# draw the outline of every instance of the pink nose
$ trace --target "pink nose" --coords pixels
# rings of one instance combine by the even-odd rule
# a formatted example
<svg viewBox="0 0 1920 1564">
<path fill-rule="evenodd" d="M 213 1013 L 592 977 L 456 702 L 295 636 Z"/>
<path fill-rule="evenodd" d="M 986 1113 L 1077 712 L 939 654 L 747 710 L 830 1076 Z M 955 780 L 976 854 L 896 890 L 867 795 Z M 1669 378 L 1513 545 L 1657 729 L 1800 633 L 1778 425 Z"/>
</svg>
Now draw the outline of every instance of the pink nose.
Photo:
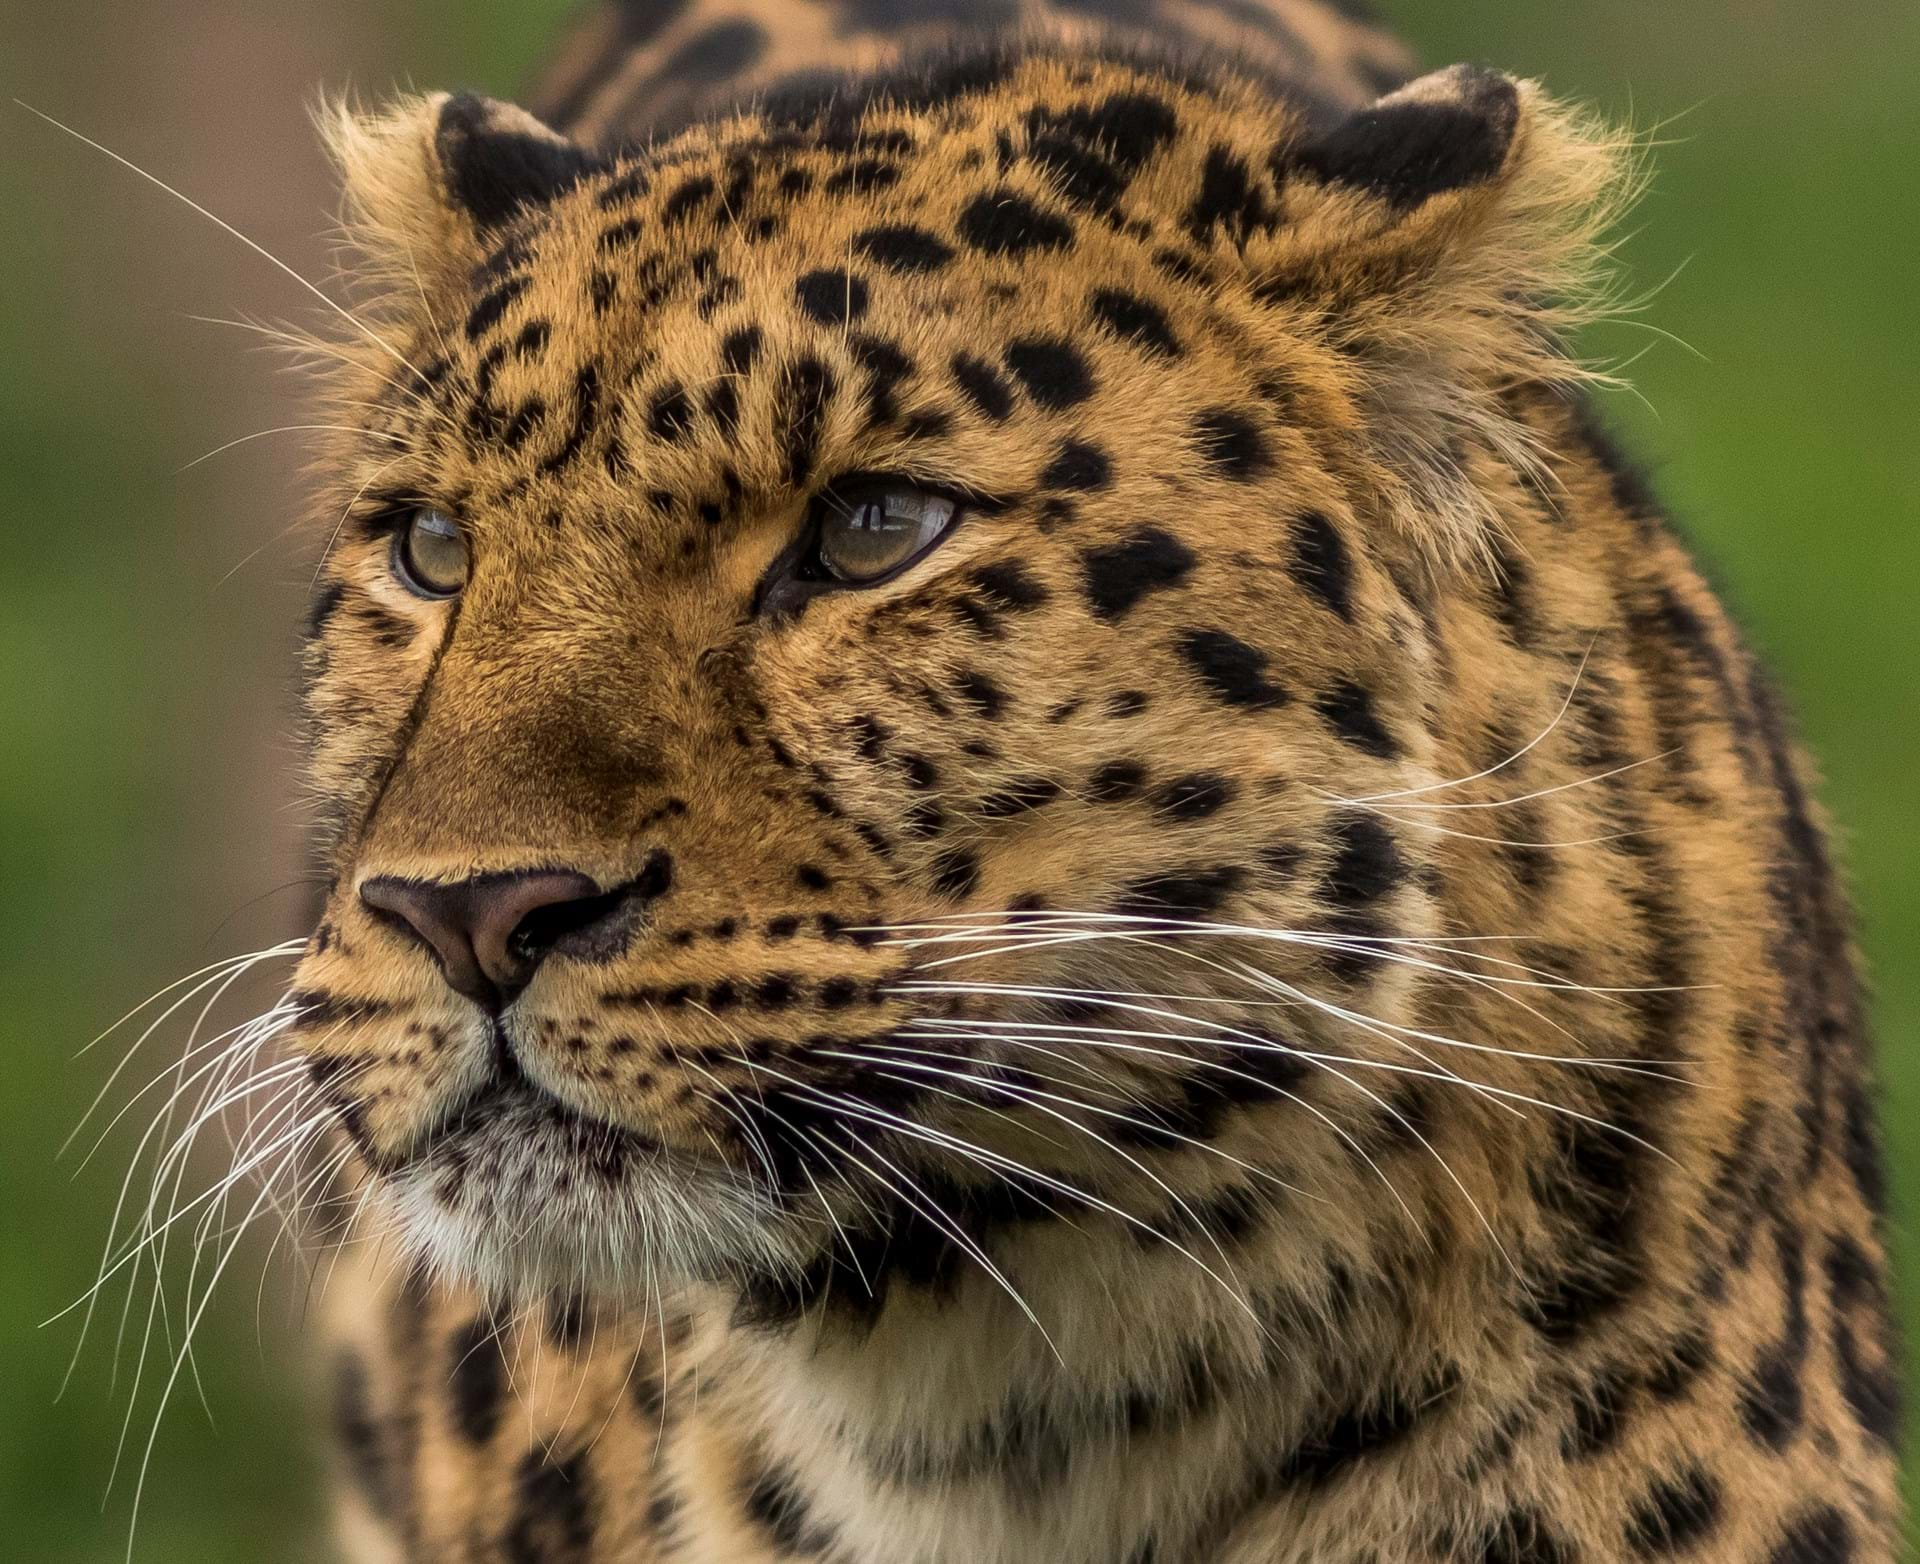
<svg viewBox="0 0 1920 1564">
<path fill-rule="evenodd" d="M 360 888 L 361 899 L 378 917 L 424 943 L 437 957 L 449 987 L 492 1011 L 503 1008 L 523 991 L 544 959 L 557 949 L 603 943 L 631 928 L 635 886 L 625 886 L 607 894 L 587 875 L 565 870 L 527 870 L 485 874 L 458 881 L 417 880 L 386 876 L 369 879 Z"/>
</svg>

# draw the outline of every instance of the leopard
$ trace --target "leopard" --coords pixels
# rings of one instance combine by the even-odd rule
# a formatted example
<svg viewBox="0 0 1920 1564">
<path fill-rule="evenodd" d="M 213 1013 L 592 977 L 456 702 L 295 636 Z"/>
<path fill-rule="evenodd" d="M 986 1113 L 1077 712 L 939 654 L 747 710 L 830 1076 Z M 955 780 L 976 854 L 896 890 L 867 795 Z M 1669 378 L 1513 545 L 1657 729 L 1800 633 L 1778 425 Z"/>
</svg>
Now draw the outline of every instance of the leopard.
<svg viewBox="0 0 1920 1564">
<path fill-rule="evenodd" d="M 307 766 L 324 894 L 281 1014 L 354 1222 L 329 1264 L 316 1386 L 329 1405 L 338 1545 L 352 1560 L 892 1564 L 1871 1564 L 1897 1555 L 1902 1407 L 1873 1065 L 1846 896 L 1807 759 L 1769 678 L 1603 415 L 1581 328 L 1620 299 L 1613 234 L 1645 175 L 1646 137 L 1491 66 L 1427 69 L 1366 9 L 1321 0 L 627 0 L 586 14 L 523 107 L 464 92 L 329 109 L 353 304 L 327 339 L 314 519 L 325 537 L 303 652 Z"/>
</svg>

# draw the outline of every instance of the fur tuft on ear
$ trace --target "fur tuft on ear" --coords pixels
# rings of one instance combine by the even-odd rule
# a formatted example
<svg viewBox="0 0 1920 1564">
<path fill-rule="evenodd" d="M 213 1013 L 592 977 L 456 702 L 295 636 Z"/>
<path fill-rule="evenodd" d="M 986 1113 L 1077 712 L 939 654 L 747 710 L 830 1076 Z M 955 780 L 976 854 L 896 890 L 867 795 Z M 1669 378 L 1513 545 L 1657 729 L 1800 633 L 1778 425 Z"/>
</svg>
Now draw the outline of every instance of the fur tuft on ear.
<svg viewBox="0 0 1920 1564">
<path fill-rule="evenodd" d="M 1547 473 L 1531 432 L 1510 413 L 1508 392 L 1525 384 L 1564 385 L 1607 378 L 1571 355 L 1571 333 L 1614 308 L 1606 236 L 1641 184 L 1634 138 L 1548 99 L 1536 84 L 1461 65 L 1418 79 L 1326 130 L 1306 133 L 1276 155 L 1288 220 L 1247 250 L 1259 297 L 1283 315 L 1288 327 L 1327 342 L 1358 375 L 1361 411 L 1390 478 L 1385 502 L 1391 518 L 1455 558 L 1484 552 L 1496 518 L 1461 459 L 1469 446 L 1489 448 L 1517 470 L 1543 480 Z"/>
<path fill-rule="evenodd" d="M 406 97 L 381 110 L 366 113 L 343 101 L 325 104 L 319 114 L 322 137 L 343 181 L 343 228 L 358 257 L 360 275 L 375 286 L 414 288 L 466 271 L 485 257 L 499 230 L 525 209 L 550 202 L 600 165 L 600 160 L 517 107 L 470 94 Z"/>
</svg>

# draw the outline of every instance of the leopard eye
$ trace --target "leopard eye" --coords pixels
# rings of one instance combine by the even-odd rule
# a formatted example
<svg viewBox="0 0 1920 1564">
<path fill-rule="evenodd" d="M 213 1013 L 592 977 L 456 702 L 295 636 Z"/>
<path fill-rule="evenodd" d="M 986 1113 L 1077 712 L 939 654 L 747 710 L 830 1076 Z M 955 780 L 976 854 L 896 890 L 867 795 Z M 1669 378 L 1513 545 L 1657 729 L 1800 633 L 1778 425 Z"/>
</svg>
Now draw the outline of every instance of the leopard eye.
<svg viewBox="0 0 1920 1564">
<path fill-rule="evenodd" d="M 902 570 L 926 552 L 953 525 L 959 509 L 954 499 L 899 481 L 880 481 L 828 492 L 817 501 L 817 559 L 829 577 L 848 584 L 871 584 Z"/>
<path fill-rule="evenodd" d="M 423 507 L 412 512 L 404 528 L 396 535 L 394 547 L 394 568 L 404 583 L 419 596 L 437 599 L 453 597 L 463 589 L 469 577 L 469 552 L 464 532 L 458 523 L 441 511 Z"/>
</svg>

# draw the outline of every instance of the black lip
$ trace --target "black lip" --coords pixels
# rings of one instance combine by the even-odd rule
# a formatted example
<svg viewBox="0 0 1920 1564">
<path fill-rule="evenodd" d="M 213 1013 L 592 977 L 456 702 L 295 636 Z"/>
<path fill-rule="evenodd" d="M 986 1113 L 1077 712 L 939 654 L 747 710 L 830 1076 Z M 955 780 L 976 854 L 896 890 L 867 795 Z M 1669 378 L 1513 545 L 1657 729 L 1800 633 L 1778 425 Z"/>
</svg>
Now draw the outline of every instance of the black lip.
<svg viewBox="0 0 1920 1564">
<path fill-rule="evenodd" d="M 480 1132 L 506 1115 L 533 1115 L 535 1122 L 564 1132 L 583 1155 L 597 1161 L 614 1152 L 622 1156 L 658 1153 L 663 1149 L 659 1141 L 614 1122 L 578 1112 L 521 1075 L 512 1080 L 491 1080 L 466 1099 L 454 1115 L 434 1130 L 413 1160 L 426 1160 L 443 1146 Z"/>
</svg>

